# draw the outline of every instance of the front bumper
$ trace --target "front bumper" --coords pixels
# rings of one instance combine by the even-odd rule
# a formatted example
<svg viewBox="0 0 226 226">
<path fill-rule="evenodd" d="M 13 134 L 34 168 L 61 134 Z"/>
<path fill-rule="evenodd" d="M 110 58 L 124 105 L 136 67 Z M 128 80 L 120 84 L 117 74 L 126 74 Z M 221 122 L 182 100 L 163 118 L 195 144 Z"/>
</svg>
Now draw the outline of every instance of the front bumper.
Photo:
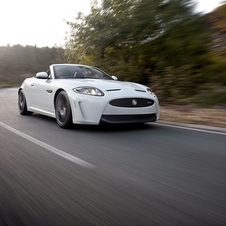
<svg viewBox="0 0 226 226">
<path fill-rule="evenodd" d="M 75 124 L 91 124 L 96 125 L 104 123 L 118 124 L 131 123 L 136 123 L 153 122 L 159 119 L 160 113 L 159 107 L 158 100 L 156 96 L 142 96 L 137 95 L 136 97 L 132 98 L 128 95 L 124 95 L 123 97 L 120 95 L 117 97 L 116 95 L 112 96 L 96 97 L 92 96 L 88 97 L 83 95 L 75 96 L 73 92 L 73 96 L 69 95 L 71 106 L 73 122 Z M 124 98 L 138 99 L 138 105 L 133 107 L 127 104 L 129 103 L 123 101 L 123 105 L 125 104 L 127 107 L 116 106 L 112 105 L 112 100 L 115 100 L 119 98 Z M 139 102 L 139 98 L 146 98 L 151 99 L 152 103 L 147 102 L 147 106 L 143 106 L 144 102 L 140 108 Z M 118 103 L 115 104 L 118 105 Z"/>
</svg>

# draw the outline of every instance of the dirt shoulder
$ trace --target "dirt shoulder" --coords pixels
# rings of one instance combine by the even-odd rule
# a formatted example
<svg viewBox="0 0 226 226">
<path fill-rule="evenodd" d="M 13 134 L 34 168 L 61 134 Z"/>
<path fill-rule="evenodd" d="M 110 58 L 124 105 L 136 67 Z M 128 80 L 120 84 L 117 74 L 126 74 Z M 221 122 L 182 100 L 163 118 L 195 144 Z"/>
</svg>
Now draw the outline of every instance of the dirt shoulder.
<svg viewBox="0 0 226 226">
<path fill-rule="evenodd" d="M 171 122 L 183 123 L 194 124 L 205 125 L 210 126 L 221 127 L 226 128 L 226 107 L 218 108 L 203 108 L 192 106 L 176 106 L 173 105 L 169 106 L 160 106 L 161 114 L 160 120 Z"/>
</svg>

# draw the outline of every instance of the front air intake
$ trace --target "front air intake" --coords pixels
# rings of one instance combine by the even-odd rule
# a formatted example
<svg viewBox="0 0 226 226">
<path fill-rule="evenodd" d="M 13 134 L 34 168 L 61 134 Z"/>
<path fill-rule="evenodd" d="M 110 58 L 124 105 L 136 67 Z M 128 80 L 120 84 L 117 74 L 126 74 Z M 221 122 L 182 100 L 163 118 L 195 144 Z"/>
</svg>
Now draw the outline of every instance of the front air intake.
<svg viewBox="0 0 226 226">
<path fill-rule="evenodd" d="M 122 107 L 133 108 L 148 107 L 153 105 L 154 103 L 154 101 L 150 99 L 142 98 L 122 98 L 120 99 L 116 99 L 109 102 L 110 105 L 117 107 Z"/>
<path fill-rule="evenodd" d="M 138 123 L 153 122 L 157 120 L 157 118 L 156 114 L 143 114 L 139 115 L 102 115 L 100 122 L 100 124 L 121 124 Z"/>
</svg>

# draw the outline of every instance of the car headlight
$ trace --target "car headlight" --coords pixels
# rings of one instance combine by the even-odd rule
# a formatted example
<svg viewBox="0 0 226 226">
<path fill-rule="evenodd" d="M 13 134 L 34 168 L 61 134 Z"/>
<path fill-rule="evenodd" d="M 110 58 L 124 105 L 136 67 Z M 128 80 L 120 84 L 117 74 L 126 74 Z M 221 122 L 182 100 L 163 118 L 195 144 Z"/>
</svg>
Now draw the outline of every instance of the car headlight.
<svg viewBox="0 0 226 226">
<path fill-rule="evenodd" d="M 74 88 L 73 91 L 80 94 L 83 94 L 95 96 L 104 96 L 104 93 L 100 90 L 96 88 L 92 87 L 76 87 L 78 88 Z"/>
</svg>

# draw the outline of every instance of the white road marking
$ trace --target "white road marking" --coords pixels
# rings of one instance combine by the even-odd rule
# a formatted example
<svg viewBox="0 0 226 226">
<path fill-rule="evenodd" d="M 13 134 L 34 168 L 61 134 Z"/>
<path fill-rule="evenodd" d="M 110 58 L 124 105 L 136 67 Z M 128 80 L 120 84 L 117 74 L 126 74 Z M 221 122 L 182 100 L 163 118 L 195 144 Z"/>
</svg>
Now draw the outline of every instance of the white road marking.
<svg viewBox="0 0 226 226">
<path fill-rule="evenodd" d="M 194 131 L 201 132 L 209 133 L 213 134 L 224 135 L 226 136 L 226 132 L 215 131 L 207 129 L 191 128 L 192 127 L 181 126 L 168 124 L 157 122 L 156 124 L 160 125 L 161 126 L 176 128 L 181 129 Z"/>
<path fill-rule="evenodd" d="M 34 138 L 13 128 L 1 122 L 0 121 L 0 125 L 10 131 L 38 145 L 60 156 L 81 166 L 87 168 L 95 168 L 95 166 L 83 160 L 65 152 L 58 149 L 41 141 Z"/>
</svg>

